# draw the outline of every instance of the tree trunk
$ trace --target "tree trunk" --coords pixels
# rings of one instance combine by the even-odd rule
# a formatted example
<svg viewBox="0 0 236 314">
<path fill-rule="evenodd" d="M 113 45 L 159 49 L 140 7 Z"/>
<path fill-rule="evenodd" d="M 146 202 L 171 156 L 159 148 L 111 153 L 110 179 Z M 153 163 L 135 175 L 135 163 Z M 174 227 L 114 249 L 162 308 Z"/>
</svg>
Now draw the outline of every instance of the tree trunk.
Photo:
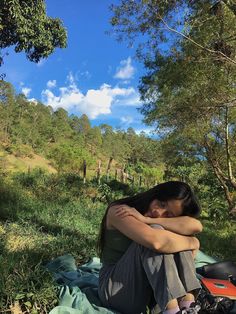
<svg viewBox="0 0 236 314">
<path fill-rule="evenodd" d="M 86 183 L 86 172 L 87 168 L 86 161 L 85 159 L 83 162 L 83 182 Z"/>
<path fill-rule="evenodd" d="M 225 143 L 226 151 L 227 165 L 228 175 L 229 181 L 233 188 L 236 189 L 236 181 L 233 175 L 232 170 L 231 157 L 230 153 L 229 138 L 229 109 L 226 105 L 225 112 Z"/>
<path fill-rule="evenodd" d="M 227 201 L 229 209 L 229 211 L 234 207 L 234 203 L 228 186 L 229 180 L 230 179 L 226 176 L 225 176 L 218 163 L 214 158 L 214 154 L 212 149 L 210 145 L 207 140 L 206 138 L 205 141 L 205 147 L 207 156 L 206 156 L 209 163 L 213 170 L 215 174 L 215 175 L 220 183 L 220 184 L 224 191 L 225 197 Z"/>
</svg>

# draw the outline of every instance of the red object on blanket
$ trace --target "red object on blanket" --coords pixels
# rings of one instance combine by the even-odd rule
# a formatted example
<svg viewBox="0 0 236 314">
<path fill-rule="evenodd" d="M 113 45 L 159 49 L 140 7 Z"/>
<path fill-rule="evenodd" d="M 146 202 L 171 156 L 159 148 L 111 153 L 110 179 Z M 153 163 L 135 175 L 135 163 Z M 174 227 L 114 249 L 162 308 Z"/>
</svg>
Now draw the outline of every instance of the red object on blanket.
<svg viewBox="0 0 236 314">
<path fill-rule="evenodd" d="M 231 299 L 236 300 L 236 286 L 235 286 L 228 280 L 213 279 L 209 278 L 204 278 L 204 277 L 200 279 L 203 286 L 204 287 L 205 287 L 208 292 L 214 296 L 218 296 L 227 297 Z"/>
</svg>

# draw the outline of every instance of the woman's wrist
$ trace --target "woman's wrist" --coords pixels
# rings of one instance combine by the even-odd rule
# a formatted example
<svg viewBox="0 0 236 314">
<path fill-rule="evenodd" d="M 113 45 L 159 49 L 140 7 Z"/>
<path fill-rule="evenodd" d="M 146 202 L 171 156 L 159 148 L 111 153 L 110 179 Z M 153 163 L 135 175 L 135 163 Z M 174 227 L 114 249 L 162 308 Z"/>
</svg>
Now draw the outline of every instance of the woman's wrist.
<svg viewBox="0 0 236 314">
<path fill-rule="evenodd" d="M 159 221 L 159 218 L 154 218 L 143 216 L 145 217 L 145 221 L 143 221 L 147 224 L 158 224 L 159 223 L 158 219 Z"/>
</svg>

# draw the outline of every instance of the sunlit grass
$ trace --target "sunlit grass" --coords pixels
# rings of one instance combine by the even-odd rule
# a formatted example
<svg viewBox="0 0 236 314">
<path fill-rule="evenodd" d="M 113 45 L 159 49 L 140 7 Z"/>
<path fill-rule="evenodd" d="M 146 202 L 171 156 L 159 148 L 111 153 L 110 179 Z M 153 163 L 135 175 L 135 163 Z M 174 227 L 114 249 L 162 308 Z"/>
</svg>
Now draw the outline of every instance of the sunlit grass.
<svg viewBox="0 0 236 314">
<path fill-rule="evenodd" d="M 17 209 L 16 215 L 9 220 L 0 223 L 0 247 L 1 251 L 0 260 L 0 309 L 7 310 L 18 302 L 22 308 L 28 311 L 27 313 L 46 313 L 55 306 L 57 300 L 56 289 L 50 274 L 45 270 L 44 265 L 49 261 L 55 257 L 69 253 L 74 256 L 78 265 L 84 263 L 91 257 L 96 255 L 96 241 L 100 222 L 105 206 L 99 202 L 94 203 L 89 199 L 84 199 L 60 204 L 60 200 L 57 202 L 47 202 L 35 200 L 35 208 L 33 205 L 33 200 L 29 195 L 27 207 L 27 198 L 23 197 L 16 205 Z M 6 212 L 3 217 L 6 218 Z"/>
</svg>

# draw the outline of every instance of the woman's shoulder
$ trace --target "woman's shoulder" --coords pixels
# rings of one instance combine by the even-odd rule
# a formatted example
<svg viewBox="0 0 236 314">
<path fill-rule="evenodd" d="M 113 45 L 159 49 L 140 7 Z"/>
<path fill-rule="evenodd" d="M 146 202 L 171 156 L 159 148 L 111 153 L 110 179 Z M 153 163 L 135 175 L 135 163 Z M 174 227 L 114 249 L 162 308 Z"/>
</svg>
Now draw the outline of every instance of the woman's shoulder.
<svg viewBox="0 0 236 314">
<path fill-rule="evenodd" d="M 107 213 L 106 222 L 106 229 L 111 230 L 116 230 L 116 228 L 112 225 L 112 221 L 115 214 L 116 209 L 120 206 L 121 206 L 121 204 L 115 204 L 111 204 L 108 209 Z M 122 204 L 122 206 L 123 205 L 125 204 Z"/>
</svg>

